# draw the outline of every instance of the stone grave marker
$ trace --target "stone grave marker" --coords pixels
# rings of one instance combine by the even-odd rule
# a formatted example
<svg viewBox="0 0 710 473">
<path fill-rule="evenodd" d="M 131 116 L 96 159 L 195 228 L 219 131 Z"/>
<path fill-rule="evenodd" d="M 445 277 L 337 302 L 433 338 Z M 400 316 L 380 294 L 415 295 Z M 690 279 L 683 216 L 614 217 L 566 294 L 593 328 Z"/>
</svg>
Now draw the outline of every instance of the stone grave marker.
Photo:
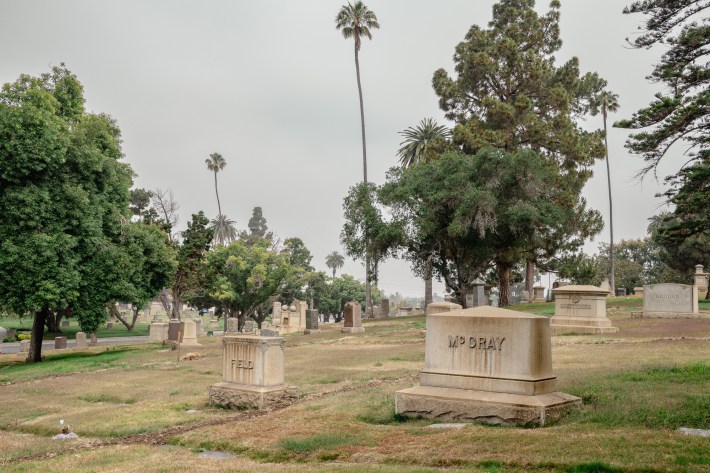
<svg viewBox="0 0 710 473">
<path fill-rule="evenodd" d="M 556 335 L 573 333 L 586 334 L 605 334 L 618 332 L 618 328 L 614 327 L 606 315 L 606 299 L 608 295 L 608 291 L 598 287 L 587 285 L 569 285 L 552 290 L 555 296 L 555 314 L 550 320 L 552 334 Z"/>
<path fill-rule="evenodd" d="M 705 299 L 707 294 L 710 283 L 709 274 L 705 272 L 703 265 L 699 264 L 694 267 L 696 271 L 694 275 L 694 284 L 698 289 L 698 299 Z"/>
<path fill-rule="evenodd" d="M 77 332 L 75 336 L 75 348 L 80 348 L 78 349 L 86 348 L 87 345 L 86 340 L 86 333 L 84 332 Z"/>
<path fill-rule="evenodd" d="M 3 328 L 5 327 L 0 326 L 0 342 L 6 337 L 10 337 L 8 329 Z"/>
<path fill-rule="evenodd" d="M 700 318 L 698 302 L 698 290 L 696 286 L 685 285 L 681 284 L 656 284 L 652 285 L 644 285 L 643 304 L 643 318 Z"/>
<path fill-rule="evenodd" d="M 634 294 L 636 297 L 643 298 L 644 290 L 644 288 L 642 287 L 634 287 Z"/>
<path fill-rule="evenodd" d="M 106 329 L 112 329 L 114 325 L 113 322 L 107 322 L 106 327 Z"/>
<path fill-rule="evenodd" d="M 69 327 L 70 325 L 70 321 L 68 320 L 62 320 L 61 323 L 61 327 Z"/>
<path fill-rule="evenodd" d="M 382 316 L 386 318 L 390 316 L 390 303 L 388 298 L 382 298 L 380 301 L 380 309 Z"/>
<path fill-rule="evenodd" d="M 451 302 L 433 302 L 428 305 L 426 314 L 431 315 L 444 312 L 448 312 L 453 311 L 462 310 L 462 305 Z"/>
<path fill-rule="evenodd" d="M 55 337 L 55 349 L 66 349 L 67 347 L 67 337 L 63 336 L 59 336 L 61 337 Z"/>
<path fill-rule="evenodd" d="M 508 425 L 543 425 L 560 417 L 569 409 L 581 406 L 581 398 L 555 391 L 556 379 L 552 371 L 551 337 L 549 319 L 525 313 L 487 306 L 453 312 L 445 312 L 428 316 L 424 368 L 420 373 L 420 385 L 395 392 L 395 409 L 398 414 L 414 417 L 420 416 L 450 422 L 477 422 Z"/>
<path fill-rule="evenodd" d="M 165 340 L 169 339 L 168 328 L 168 323 L 160 322 L 152 322 L 149 327 L 149 341 L 162 342 Z"/>
<path fill-rule="evenodd" d="M 545 287 L 543 286 L 537 286 L 533 287 L 533 294 L 532 301 L 530 302 L 535 303 L 546 302 L 545 295 Z"/>
<path fill-rule="evenodd" d="M 284 339 L 280 337 L 269 337 L 228 333 L 222 338 L 223 368 L 222 382 L 209 387 L 209 403 L 235 409 L 254 408 L 262 409 L 270 407 L 288 405 L 298 399 L 298 389 L 284 384 Z"/>
<path fill-rule="evenodd" d="M 19 350 L 22 354 L 23 353 L 29 352 L 30 342 L 30 340 L 20 340 Z"/>
<path fill-rule="evenodd" d="M 243 328 L 242 332 L 245 333 L 251 333 L 255 332 L 256 328 L 256 324 L 255 321 L 249 318 L 250 319 L 246 319 Z"/>
<path fill-rule="evenodd" d="M 272 324 L 275 325 L 280 325 L 281 323 L 281 312 L 282 310 L 281 303 L 277 301 L 275 301 L 272 305 Z"/>
<path fill-rule="evenodd" d="M 471 308 L 486 305 L 485 288 L 485 282 L 479 278 L 474 281 L 471 288 L 465 294 L 467 308 Z"/>
<path fill-rule="evenodd" d="M 181 345 L 187 347 L 202 346 L 197 340 L 197 325 L 193 319 L 187 314 L 183 319 L 181 323 L 181 328 L 182 336 Z"/>
<path fill-rule="evenodd" d="M 238 318 L 236 317 L 229 317 L 227 320 L 227 333 L 237 333 L 238 331 Z"/>
<path fill-rule="evenodd" d="M 314 309 L 306 309 L 306 329 L 304 330 L 304 334 L 316 333 L 320 332 L 319 325 L 319 315 L 318 310 Z"/>
<path fill-rule="evenodd" d="M 205 330 L 205 326 L 204 321 L 202 317 L 198 317 L 193 319 L 196 325 L 197 338 L 198 337 L 202 337 L 206 335 Z"/>
<path fill-rule="evenodd" d="M 168 326 L 168 340 L 175 342 L 177 342 L 181 327 L 181 322 L 177 319 L 170 319 Z"/>
<path fill-rule="evenodd" d="M 265 337 L 278 337 L 280 333 L 276 330 L 274 330 L 263 328 L 258 332 L 260 332 L 260 336 Z"/>
<path fill-rule="evenodd" d="M 359 302 L 352 301 L 345 304 L 344 311 L 344 325 L 340 332 L 347 333 L 361 333 L 366 331 L 362 325 L 361 307 Z"/>
<path fill-rule="evenodd" d="M 526 290 L 523 290 L 521 293 L 521 303 L 527 303 L 531 302 L 531 299 L 530 292 Z"/>
</svg>

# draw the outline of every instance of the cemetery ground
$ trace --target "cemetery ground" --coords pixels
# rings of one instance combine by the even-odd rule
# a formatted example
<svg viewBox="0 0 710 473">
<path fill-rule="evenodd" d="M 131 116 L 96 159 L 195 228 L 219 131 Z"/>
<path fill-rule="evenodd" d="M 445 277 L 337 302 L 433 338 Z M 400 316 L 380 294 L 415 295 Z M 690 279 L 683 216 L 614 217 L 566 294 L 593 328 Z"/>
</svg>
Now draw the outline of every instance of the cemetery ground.
<svg viewBox="0 0 710 473">
<path fill-rule="evenodd" d="M 202 347 L 188 349 L 201 355 L 197 360 L 178 362 L 179 353 L 157 343 L 47 352 L 45 363 L 22 365 L 20 355 L 0 356 L 0 469 L 4 472 L 65 471 L 69 472 L 276 471 L 349 471 L 612 472 L 706 472 L 710 467 L 710 439 L 683 435 L 676 430 L 681 427 L 710 429 L 710 319 L 632 319 L 631 312 L 640 310 L 641 299 L 619 298 L 609 300 L 608 315 L 620 332 L 609 335 L 565 335 L 552 338 L 553 368 L 561 391 L 579 396 L 585 401 L 581 410 L 543 428 L 496 427 L 471 424 L 459 429 L 436 429 L 432 420 L 406 420 L 394 415 L 394 392 L 415 385 L 424 361 L 424 316 L 365 321 L 365 334 L 342 334 L 338 324 L 321 325 L 321 333 L 285 335 L 286 382 L 301 389 L 301 400 L 289 407 L 265 411 L 254 410 L 232 411 L 207 405 L 207 387 L 221 380 L 221 343 L 218 337 L 201 337 Z M 60 429 L 60 418 L 80 436 L 73 440 L 50 440 Z M 514 306 L 544 316 L 552 315 L 552 303 Z M 207 450 L 234 455 L 222 460 L 200 456 Z"/>
</svg>

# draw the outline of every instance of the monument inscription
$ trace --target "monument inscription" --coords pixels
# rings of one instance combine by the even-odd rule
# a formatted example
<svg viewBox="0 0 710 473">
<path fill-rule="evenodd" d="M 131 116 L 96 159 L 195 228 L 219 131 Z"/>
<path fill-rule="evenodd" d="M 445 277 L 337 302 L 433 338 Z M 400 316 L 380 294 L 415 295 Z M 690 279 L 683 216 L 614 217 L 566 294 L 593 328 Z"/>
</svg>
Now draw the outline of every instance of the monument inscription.
<svg viewBox="0 0 710 473">
<path fill-rule="evenodd" d="M 455 335 L 453 336 L 449 335 L 449 343 L 448 347 L 454 349 L 467 346 L 472 349 L 479 348 L 477 349 L 502 350 L 502 345 L 506 338 L 504 337 L 480 337 L 470 336 L 468 337 L 460 335 Z"/>
</svg>

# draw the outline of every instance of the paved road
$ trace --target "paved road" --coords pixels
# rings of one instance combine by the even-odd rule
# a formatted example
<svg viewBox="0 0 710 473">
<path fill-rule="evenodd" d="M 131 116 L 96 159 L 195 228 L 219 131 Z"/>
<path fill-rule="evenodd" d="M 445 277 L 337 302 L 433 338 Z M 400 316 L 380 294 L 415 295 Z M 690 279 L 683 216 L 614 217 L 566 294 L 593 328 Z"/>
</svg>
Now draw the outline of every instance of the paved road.
<svg viewBox="0 0 710 473">
<path fill-rule="evenodd" d="M 120 337 L 98 338 L 97 341 L 98 345 L 109 345 L 131 343 L 142 343 L 150 341 L 148 336 L 135 336 L 133 337 Z M 13 343 L 0 343 L 0 350 L 3 354 L 18 353 L 19 351 L 19 342 Z M 42 346 L 42 352 L 49 350 L 54 350 L 55 343 L 54 340 L 44 340 Z M 75 340 L 67 340 L 67 347 L 72 349 L 75 344 Z M 89 341 L 87 338 L 87 344 Z"/>
</svg>

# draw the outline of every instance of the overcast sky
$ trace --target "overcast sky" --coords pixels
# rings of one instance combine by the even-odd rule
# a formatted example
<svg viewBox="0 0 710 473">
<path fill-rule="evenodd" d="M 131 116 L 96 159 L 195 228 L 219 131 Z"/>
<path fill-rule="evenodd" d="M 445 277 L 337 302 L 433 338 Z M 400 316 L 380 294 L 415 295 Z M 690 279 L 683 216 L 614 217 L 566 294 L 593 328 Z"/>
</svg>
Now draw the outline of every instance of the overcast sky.
<svg viewBox="0 0 710 473">
<path fill-rule="evenodd" d="M 116 118 L 123 134 L 125 159 L 137 174 L 135 187 L 172 189 L 180 207 L 180 227 L 199 209 L 213 219 L 217 213 L 212 174 L 204 162 L 211 152 L 221 152 L 228 164 L 218 176 L 222 212 L 245 229 L 254 206 L 261 206 L 270 229 L 282 239 L 299 236 L 313 254 L 313 266 L 326 272 L 325 255 L 335 250 L 345 253 L 338 240 L 343 222 L 342 201 L 349 188 L 362 179 L 360 123 L 352 40 L 345 40 L 333 24 L 343 0 L 175 1 L 113 0 L 0 0 L 0 83 L 13 81 L 22 73 L 37 75 L 64 61 L 84 85 L 88 111 L 108 113 Z M 472 24 L 485 25 L 490 19 L 493 0 L 370 0 L 365 3 L 377 14 L 381 27 L 362 46 L 360 60 L 366 118 L 369 180 L 382 184 L 387 169 L 397 164 L 396 152 L 402 139 L 398 132 L 429 116 L 451 126 L 444 118 L 430 83 L 434 71 L 442 66 L 451 72 L 453 50 Z M 662 50 L 634 50 L 624 40 L 635 35 L 643 17 L 621 14 L 625 0 L 562 0 L 561 27 L 564 44 L 557 62 L 578 56 L 582 72 L 597 71 L 620 96 L 621 109 L 610 120 L 625 118 L 650 102 L 658 87 L 645 79 Z M 653 196 L 663 187 L 652 179 L 640 183 L 633 178 L 643 162 L 623 148 L 627 131 L 610 129 L 609 139 L 616 240 L 644 237 L 649 218 L 660 210 L 663 201 Z M 380 286 L 386 292 L 420 296 L 424 283 L 411 275 L 408 263 L 393 261 L 381 266 Z M 584 194 L 592 208 L 600 210 L 609 221 L 605 163 L 599 162 Z M 343 271 L 364 280 L 363 265 L 348 259 Z M 681 159 L 668 158 L 661 168 L 661 176 L 678 169 Z M 607 228 L 585 249 L 591 253 L 610 236 Z M 601 117 L 594 117 L 584 124 L 585 128 L 602 128 Z M 547 10 L 548 1 L 538 2 L 538 11 Z M 435 284 L 435 290 L 442 294 L 444 284 Z"/>
</svg>

